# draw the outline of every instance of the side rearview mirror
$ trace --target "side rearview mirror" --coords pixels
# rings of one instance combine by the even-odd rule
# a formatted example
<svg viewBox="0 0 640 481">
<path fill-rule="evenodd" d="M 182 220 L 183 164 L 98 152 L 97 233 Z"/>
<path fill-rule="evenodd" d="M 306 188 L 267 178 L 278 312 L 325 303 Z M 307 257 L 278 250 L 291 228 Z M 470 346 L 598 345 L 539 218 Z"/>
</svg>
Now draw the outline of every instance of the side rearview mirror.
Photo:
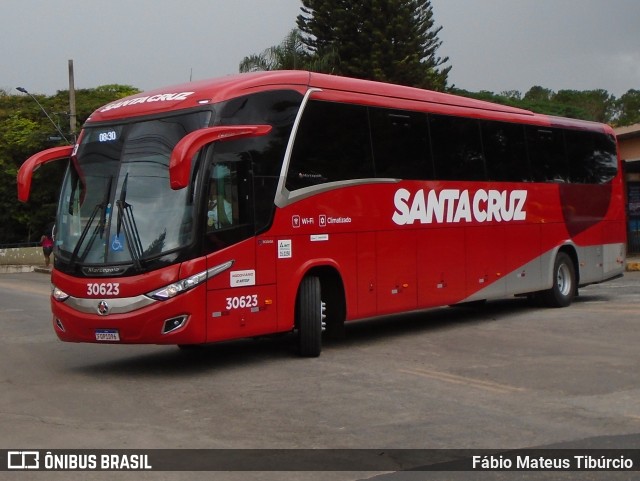
<svg viewBox="0 0 640 481">
<path fill-rule="evenodd" d="M 74 146 L 62 146 L 45 150 L 33 155 L 22 164 L 18 172 L 17 179 L 18 197 L 21 202 L 27 202 L 29 198 L 33 174 L 41 165 L 55 161 L 69 158 L 72 154 Z"/>
<path fill-rule="evenodd" d="M 192 159 L 196 152 L 204 146 L 213 142 L 220 141 L 236 140 L 241 138 L 262 136 L 268 134 L 273 128 L 268 125 L 253 125 L 251 126 L 218 126 L 197 130 L 187 135 L 180 141 L 176 144 L 171 155 L 169 168 L 170 174 L 170 185 L 173 190 L 178 190 L 189 186 Z"/>
</svg>

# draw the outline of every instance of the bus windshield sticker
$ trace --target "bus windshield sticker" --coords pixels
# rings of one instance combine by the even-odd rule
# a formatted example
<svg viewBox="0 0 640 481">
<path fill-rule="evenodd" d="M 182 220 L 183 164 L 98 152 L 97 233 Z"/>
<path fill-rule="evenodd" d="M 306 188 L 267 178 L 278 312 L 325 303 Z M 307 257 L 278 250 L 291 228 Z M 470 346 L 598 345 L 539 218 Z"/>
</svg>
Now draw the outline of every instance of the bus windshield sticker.
<svg viewBox="0 0 640 481">
<path fill-rule="evenodd" d="M 112 237 L 111 242 L 111 250 L 114 252 L 119 252 L 124 250 L 124 243 L 125 241 L 124 237 L 124 233 L 119 234 L 121 235 L 114 234 Z"/>
</svg>

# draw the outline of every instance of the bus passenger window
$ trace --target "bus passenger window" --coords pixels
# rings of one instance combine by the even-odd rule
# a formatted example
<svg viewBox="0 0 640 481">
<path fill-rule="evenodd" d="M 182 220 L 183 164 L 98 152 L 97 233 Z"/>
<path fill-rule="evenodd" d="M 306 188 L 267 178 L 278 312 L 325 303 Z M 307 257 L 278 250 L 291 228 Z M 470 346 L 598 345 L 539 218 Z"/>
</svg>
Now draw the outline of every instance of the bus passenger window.
<svg viewBox="0 0 640 481">
<path fill-rule="evenodd" d="M 209 195 L 207 205 L 207 230 L 218 230 L 233 225 L 234 218 L 233 205 L 233 188 L 231 170 L 229 166 L 221 163 L 218 163 L 213 166 L 209 188 Z"/>
<path fill-rule="evenodd" d="M 244 240 L 255 234 L 253 213 L 255 209 L 254 204 L 251 169 L 251 158 L 248 152 L 229 151 L 239 146 L 231 142 L 216 144 L 216 150 L 210 170 L 207 189 L 203 194 L 204 208 L 203 218 L 205 238 L 204 248 L 206 252 L 211 252 Z"/>
<path fill-rule="evenodd" d="M 524 129 L 522 125 L 513 123 L 489 121 L 481 121 L 483 144 L 488 176 L 488 180 L 492 181 L 515 182 L 531 182 L 528 165 Z"/>
<path fill-rule="evenodd" d="M 392 178 L 410 180 L 422 180 L 433 179 L 433 168 L 429 153 L 429 146 L 427 114 L 416 112 L 376 108 L 370 108 L 371 135 L 376 177 L 381 178 Z"/>
<path fill-rule="evenodd" d="M 238 177 L 229 165 L 218 163 L 213 166 L 209 187 L 209 192 L 207 206 L 207 232 L 223 229 L 232 226 L 237 220 L 237 185 L 234 189 L 233 179 Z"/>
<path fill-rule="evenodd" d="M 604 134 L 570 130 L 565 130 L 565 136 L 569 165 L 569 172 L 572 183 L 605 183 L 612 179 L 617 173 L 617 161 L 615 140 Z"/>
<path fill-rule="evenodd" d="M 481 140 L 479 122 L 474 119 L 441 115 L 429 115 L 429 124 L 435 168 L 435 174 L 438 179 L 445 180 L 486 180 L 484 156 Z"/>
<path fill-rule="evenodd" d="M 356 179 L 369 179 L 374 177 L 368 121 L 367 108 L 362 106 L 319 101 L 311 101 L 305 109 L 296 138 L 286 182 L 287 189 L 291 191 L 324 183 Z"/>
<path fill-rule="evenodd" d="M 562 131 L 558 129 L 529 126 L 526 127 L 527 137 L 527 144 L 529 155 L 529 159 L 534 182 L 558 182 L 560 183 L 569 182 L 569 176 L 567 159 L 564 142 L 564 136 Z"/>
</svg>

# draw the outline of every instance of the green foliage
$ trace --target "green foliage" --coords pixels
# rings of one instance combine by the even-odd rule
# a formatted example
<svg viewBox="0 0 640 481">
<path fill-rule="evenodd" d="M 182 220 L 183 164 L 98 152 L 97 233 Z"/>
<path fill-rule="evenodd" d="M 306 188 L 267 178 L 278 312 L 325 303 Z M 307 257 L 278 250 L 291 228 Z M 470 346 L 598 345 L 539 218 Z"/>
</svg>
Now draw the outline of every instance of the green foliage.
<svg viewBox="0 0 640 481">
<path fill-rule="evenodd" d="M 447 83 L 447 77 L 451 67 L 442 67 L 449 59 L 437 57 L 436 51 L 442 45 L 437 36 L 442 27 L 435 27 L 430 0 L 373 0 L 354 2 L 347 0 L 303 0 L 302 14 L 297 19 L 298 26 L 303 34 L 302 40 L 311 56 L 321 59 L 332 59 L 332 62 L 323 62 L 322 71 L 353 77 L 394 83 L 438 90 L 445 90 Z"/>
<path fill-rule="evenodd" d="M 60 162 L 44 165 L 34 175 L 29 204 L 22 204 L 17 199 L 16 175 L 21 164 L 34 153 L 65 143 L 59 137 L 56 127 L 52 124 L 34 100 L 29 95 L 12 95 L 4 90 L 0 90 L 0 244 L 29 243 L 38 241 L 44 230 L 53 220 L 66 163 Z M 132 87 L 119 85 L 106 85 L 92 89 L 76 90 L 76 100 L 78 125 L 82 124 L 98 107 L 123 97 L 140 91 Z M 39 102 L 69 139 L 69 102 L 68 91 L 58 91 L 54 96 L 35 96 Z"/>
<path fill-rule="evenodd" d="M 632 123 L 640 122 L 640 91 L 630 90 L 618 100 L 606 91 L 601 89 L 584 91 L 570 90 L 561 90 L 557 92 L 539 86 L 535 86 L 523 95 L 518 91 L 509 91 L 498 94 L 486 91 L 472 92 L 452 88 L 451 93 L 510 106 L 521 108 L 535 112 L 550 115 L 586 120 L 617 125 L 628 125 Z"/>
<path fill-rule="evenodd" d="M 300 32 L 296 29 L 292 29 L 280 45 L 269 47 L 261 53 L 248 56 L 244 58 L 240 64 L 239 71 L 244 72 L 279 70 L 292 70 L 308 68 L 310 64 L 310 57 L 306 51 L 302 42 L 302 38 Z"/>
<path fill-rule="evenodd" d="M 141 91 L 134 87 L 126 85 L 110 84 L 97 87 L 93 89 L 78 89 L 75 91 L 76 103 L 76 111 L 78 126 L 82 125 L 95 110 L 99 107 L 121 98 L 139 93 Z M 57 92 L 52 101 L 63 110 L 68 109 L 68 104 L 69 94 L 68 90 L 62 90 Z"/>
<path fill-rule="evenodd" d="M 524 100 L 533 103 L 538 102 L 542 102 L 542 103 L 551 101 L 553 95 L 553 91 L 549 89 L 544 88 L 540 86 L 533 86 L 524 96 Z"/>
<path fill-rule="evenodd" d="M 640 90 L 630 89 L 616 101 L 617 121 L 618 125 L 622 126 L 631 125 L 638 123 L 640 123 Z"/>
<path fill-rule="evenodd" d="M 245 57 L 240 64 L 240 72 L 264 70 L 302 69 L 441 90 L 445 90 L 449 68 L 441 68 L 449 59 L 437 57 L 435 53 L 441 44 L 437 36 L 441 29 L 434 26 L 432 9 L 428 0 L 372 0 L 360 2 L 341 0 L 303 0 L 303 13 L 297 20 L 299 29 L 292 30 L 281 44 L 268 48 L 262 52 Z"/>
<path fill-rule="evenodd" d="M 553 98 L 554 102 L 564 105 L 569 109 L 575 109 L 576 112 L 583 112 L 586 118 L 599 122 L 612 122 L 615 111 L 615 98 L 606 91 L 601 89 L 596 90 L 583 91 L 571 90 L 561 90 L 556 93 Z"/>
<path fill-rule="evenodd" d="M 21 153 L 27 151 L 36 149 L 39 143 L 38 141 L 42 136 L 41 126 L 36 122 L 23 116 L 18 110 L 0 122 L 0 152 L 6 155 L 0 156 L 0 165 L 5 165 L 7 157 L 12 153 Z"/>
</svg>

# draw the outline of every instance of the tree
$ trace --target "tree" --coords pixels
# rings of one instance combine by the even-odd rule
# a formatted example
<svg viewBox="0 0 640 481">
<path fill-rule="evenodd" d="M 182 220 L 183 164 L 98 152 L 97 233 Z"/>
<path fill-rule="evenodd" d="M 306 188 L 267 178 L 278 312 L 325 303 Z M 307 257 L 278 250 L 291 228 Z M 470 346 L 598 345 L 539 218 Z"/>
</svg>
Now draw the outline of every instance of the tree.
<svg viewBox="0 0 640 481">
<path fill-rule="evenodd" d="M 544 114 L 608 123 L 613 123 L 620 110 L 620 101 L 616 100 L 614 96 L 603 90 L 578 91 L 572 90 L 563 90 L 556 92 L 540 86 L 533 86 L 524 96 L 518 91 L 505 91 L 499 94 L 487 91 L 471 92 L 455 88 L 451 89 L 451 93 L 463 96 L 516 107 Z M 640 95 L 638 99 L 640 107 Z"/>
<path fill-rule="evenodd" d="M 540 86 L 533 86 L 524 96 L 524 101 L 537 102 L 550 102 L 553 96 L 553 91 L 549 89 L 544 88 Z"/>
<path fill-rule="evenodd" d="M 611 122 L 615 113 L 615 98 L 604 90 L 579 91 L 575 90 L 561 90 L 557 92 L 538 86 L 533 86 L 524 96 L 523 101 L 520 107 L 540 113 L 565 117 L 601 122 Z"/>
<path fill-rule="evenodd" d="M 514 101 L 521 101 L 522 99 L 522 95 L 520 91 L 516 90 L 508 90 L 500 93 L 500 96 L 510 99 Z"/>
<path fill-rule="evenodd" d="M 335 58 L 328 72 L 359 78 L 382 81 L 438 90 L 444 90 L 447 85 L 447 78 L 451 67 L 442 67 L 449 59 L 437 57 L 436 52 L 441 45 L 438 34 L 443 27 L 435 27 L 430 0 L 303 0 L 302 14 L 298 16 L 297 22 L 302 34 L 302 41 L 311 55 L 321 58 Z"/>
<path fill-rule="evenodd" d="M 244 58 L 239 65 L 239 70 L 241 73 L 246 72 L 279 70 L 306 70 L 322 72 L 331 72 L 336 62 L 333 53 L 321 57 L 317 55 L 311 55 L 303 43 L 301 32 L 297 29 L 293 29 L 279 45 L 269 47 L 259 54 L 253 54 Z"/>
<path fill-rule="evenodd" d="M 577 111 L 583 111 L 586 113 L 585 117 L 591 120 L 604 123 L 612 121 L 615 111 L 615 98 L 605 90 L 601 89 L 582 91 L 572 90 L 559 90 L 553 97 L 553 101 L 558 104 L 564 105 L 568 110 L 572 108 Z M 568 115 L 566 116 L 583 118 L 583 115 Z"/>
<path fill-rule="evenodd" d="M 20 165 L 34 153 L 60 144 L 59 135 L 36 103 L 30 97 L 21 95 L 11 95 L 5 91 L 0 91 L 0 244 L 27 243 L 37 241 L 44 230 L 54 217 L 60 186 L 66 163 L 58 162 L 45 165 L 36 172 L 33 179 L 31 201 L 27 204 L 22 204 L 17 200 L 16 177 Z M 96 108 L 125 96 L 140 91 L 130 86 L 109 85 L 90 89 L 76 90 L 77 113 L 79 122 L 83 123 Z M 37 96 L 39 102 L 63 131 L 68 131 L 68 91 L 60 91 L 52 96 Z"/>
<path fill-rule="evenodd" d="M 302 69 L 309 59 L 309 56 L 305 50 L 299 30 L 293 28 L 281 44 L 265 49 L 261 54 L 255 54 L 245 57 L 240 64 L 239 71 L 242 72 L 263 71 L 276 70 L 289 70 Z"/>
<path fill-rule="evenodd" d="M 82 125 L 93 112 L 97 108 L 124 97 L 140 93 L 139 89 L 128 85 L 112 84 L 108 84 L 89 89 L 77 89 L 75 93 L 78 125 Z M 54 111 L 62 111 L 66 110 L 68 104 L 69 94 L 68 90 L 60 90 L 51 99 Z"/>
<path fill-rule="evenodd" d="M 640 90 L 630 89 L 616 101 L 617 119 L 617 125 L 624 126 L 640 123 Z"/>
</svg>

